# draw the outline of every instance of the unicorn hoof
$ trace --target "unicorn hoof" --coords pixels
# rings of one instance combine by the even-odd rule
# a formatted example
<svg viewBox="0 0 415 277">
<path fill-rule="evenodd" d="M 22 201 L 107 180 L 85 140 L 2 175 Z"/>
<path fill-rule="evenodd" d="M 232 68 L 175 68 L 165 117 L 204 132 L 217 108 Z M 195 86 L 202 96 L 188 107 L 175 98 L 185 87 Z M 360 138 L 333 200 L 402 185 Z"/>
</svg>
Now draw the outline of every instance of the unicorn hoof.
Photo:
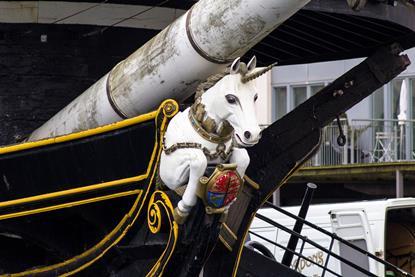
<svg viewBox="0 0 415 277">
<path fill-rule="evenodd" d="M 179 210 L 177 206 L 174 210 L 173 214 L 174 220 L 177 223 L 181 225 L 185 223 L 189 214 L 190 213 L 186 213 Z"/>
</svg>

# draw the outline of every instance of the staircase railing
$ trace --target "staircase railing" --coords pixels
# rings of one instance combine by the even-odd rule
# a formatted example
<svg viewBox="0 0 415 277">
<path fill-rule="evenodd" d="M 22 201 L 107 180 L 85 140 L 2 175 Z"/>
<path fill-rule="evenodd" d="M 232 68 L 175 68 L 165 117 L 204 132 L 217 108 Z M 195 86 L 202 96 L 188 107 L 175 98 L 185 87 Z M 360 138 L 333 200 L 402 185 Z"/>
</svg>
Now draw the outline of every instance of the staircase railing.
<svg viewBox="0 0 415 277">
<path fill-rule="evenodd" d="M 271 208 L 311 228 L 312 229 L 330 237 L 330 246 L 327 248 L 292 230 L 282 225 L 267 217 L 257 213 L 255 217 L 269 224 L 298 238 L 301 242 L 299 251 L 289 249 L 289 248 L 275 241 L 273 241 L 253 231 L 249 231 L 250 234 L 290 253 L 298 257 L 293 269 L 298 270 L 300 259 L 302 259 L 322 269 L 321 277 L 324 277 L 327 272 L 332 274 L 335 276 L 343 276 L 339 273 L 334 271 L 328 267 L 329 261 L 332 258 L 336 259 L 341 262 L 368 276 L 378 277 L 379 276 L 346 259 L 333 251 L 333 246 L 336 241 L 343 244 L 385 266 L 385 268 L 391 269 L 403 276 L 410 276 L 414 277 L 413 275 L 390 263 L 376 256 L 371 253 L 360 248 L 336 235 L 335 233 L 331 233 L 324 229 L 310 222 L 268 202 L 263 205 L 266 207 Z M 307 243 L 313 246 L 327 254 L 327 256 L 324 264 L 322 265 L 315 261 L 303 255 L 304 246 Z"/>
</svg>

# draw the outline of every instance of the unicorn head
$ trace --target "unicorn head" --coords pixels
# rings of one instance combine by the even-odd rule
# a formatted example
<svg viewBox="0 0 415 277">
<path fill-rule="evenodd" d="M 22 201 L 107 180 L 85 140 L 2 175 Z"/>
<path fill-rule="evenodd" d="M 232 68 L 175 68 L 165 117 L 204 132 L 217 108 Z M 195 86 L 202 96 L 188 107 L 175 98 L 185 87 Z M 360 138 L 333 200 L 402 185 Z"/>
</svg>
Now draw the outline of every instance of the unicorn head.
<svg viewBox="0 0 415 277">
<path fill-rule="evenodd" d="M 261 130 L 258 123 L 256 115 L 255 103 L 258 98 L 258 90 L 253 80 L 272 68 L 271 66 L 256 72 L 256 57 L 254 56 L 247 65 L 238 58 L 233 62 L 230 68 L 230 74 L 223 76 L 211 87 L 201 95 L 201 101 L 204 105 L 208 116 L 216 122 L 219 129 L 224 122 L 228 122 L 234 129 L 234 140 L 239 147 L 249 147 L 255 145 L 259 140 L 261 136 Z"/>
</svg>

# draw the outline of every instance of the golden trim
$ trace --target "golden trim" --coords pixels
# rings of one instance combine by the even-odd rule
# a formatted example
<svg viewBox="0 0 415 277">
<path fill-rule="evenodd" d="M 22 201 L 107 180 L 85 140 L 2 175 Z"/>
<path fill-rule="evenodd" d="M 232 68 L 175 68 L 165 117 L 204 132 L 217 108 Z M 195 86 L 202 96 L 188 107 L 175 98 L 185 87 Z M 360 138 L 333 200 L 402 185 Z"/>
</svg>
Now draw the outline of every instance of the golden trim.
<svg viewBox="0 0 415 277">
<path fill-rule="evenodd" d="M 244 178 L 250 186 L 256 190 L 259 190 L 260 189 L 260 185 L 247 176 L 245 174 Z"/>
<path fill-rule="evenodd" d="M 47 200 L 60 197 L 69 196 L 91 191 L 104 189 L 127 184 L 140 181 L 145 179 L 148 175 L 141 175 L 139 176 L 133 177 L 111 181 L 103 183 L 72 189 L 60 191 L 39 195 L 23 198 L 1 202 L 0 203 L 0 208 L 8 207 L 10 206 L 30 203 Z"/>
<path fill-rule="evenodd" d="M 236 276 L 240 261 L 243 248 L 243 244 L 242 246 L 240 243 L 237 256 L 237 260 L 235 264 L 234 265 L 232 276 L 232 277 L 236 277 Z M 241 242 L 245 242 L 248 232 L 249 228 L 246 229 L 244 233 Z M 249 225 L 247 226 L 250 226 L 255 215 L 255 213 L 252 213 L 249 220 Z"/>
<path fill-rule="evenodd" d="M 161 106 L 162 106 L 163 108 L 164 104 L 172 103 L 175 107 L 175 108 L 173 113 L 169 113 L 163 109 L 164 113 L 166 116 L 162 122 L 160 127 L 159 140 L 156 144 L 156 145 L 160 145 L 159 150 L 157 153 L 157 156 L 156 165 L 159 164 L 160 157 L 163 150 L 163 143 L 164 133 L 166 132 L 167 126 L 167 118 L 171 118 L 176 114 L 178 113 L 179 109 L 177 102 L 176 102 L 172 100 L 165 100 Z M 178 227 L 177 223 L 173 221 L 173 233 L 175 238 L 173 246 L 173 250 L 175 248 L 177 242 L 178 232 Z M 147 196 L 150 190 L 151 183 L 152 185 L 157 171 L 155 168 L 151 177 L 148 188 L 144 197 L 144 199 L 147 199 Z M 142 203 L 142 205 L 136 215 L 131 225 L 135 222 L 138 217 L 140 213 L 144 203 Z M 164 271 L 164 268 L 167 263 L 170 259 L 173 251 L 169 254 L 169 255 L 166 262 L 163 267 L 162 272 Z M 170 241 L 171 237 L 169 234 L 169 239 L 168 244 Z M 145 276 L 151 276 L 149 271 L 149 273 Z M 156 147 L 153 149 L 155 150 L 158 148 Z M 162 255 L 159 259 L 159 261 L 162 257 Z M 167 112 L 168 114 L 165 113 Z"/>
<path fill-rule="evenodd" d="M 152 268 L 147 274 L 146 277 L 154 277 L 158 269 L 162 266 L 160 274 L 156 276 L 162 276 L 164 271 L 165 267 L 170 259 L 172 254 L 174 251 L 177 242 L 178 236 L 178 225 L 173 219 L 168 211 L 168 208 L 172 215 L 174 210 L 172 203 L 168 197 L 164 192 L 160 191 L 155 191 L 153 194 L 152 199 L 155 193 L 160 193 L 164 201 L 156 201 L 156 203 L 161 204 L 166 210 L 168 218 L 168 222 L 170 223 L 170 229 L 169 238 L 165 248 L 162 254 Z M 160 264 L 166 253 L 173 237 L 173 244 L 170 252 L 168 253 L 167 260 L 162 264 Z"/>
<path fill-rule="evenodd" d="M 0 155 L 34 148 L 49 145 L 56 144 L 79 139 L 103 133 L 119 129 L 140 123 L 151 120 L 155 118 L 158 112 L 154 111 L 149 113 L 145 114 L 132 118 L 110 124 L 92 129 L 60 136 L 51 138 L 44 139 L 37 141 L 29 142 L 13 145 L 2 147 L 0 147 Z"/>
<path fill-rule="evenodd" d="M 155 195 L 154 192 L 149 201 L 147 212 L 147 224 L 150 231 L 154 234 L 158 233 L 161 229 L 162 223 L 162 216 L 160 208 L 157 204 L 161 201 L 157 201 L 155 204 L 154 201 Z"/>
<path fill-rule="evenodd" d="M 173 100 L 167 100 L 163 102 L 163 111 L 164 115 L 168 118 L 172 118 L 175 114 L 177 114 L 179 107 L 177 103 Z"/>
<path fill-rule="evenodd" d="M 236 197 L 240 192 L 243 186 L 243 180 L 240 176 L 236 169 L 237 165 L 233 163 L 231 164 L 220 164 L 216 165 L 216 167 L 214 171 L 209 177 L 203 176 L 199 179 L 199 185 L 197 190 L 196 195 L 201 199 L 205 206 L 205 212 L 208 214 L 217 214 L 225 212 L 226 206 L 221 207 L 217 208 L 209 205 L 208 200 L 208 192 L 214 185 L 218 176 L 227 172 L 231 172 L 235 174 L 239 182 L 238 192 L 236 193 Z"/>
<path fill-rule="evenodd" d="M 157 154 L 157 159 L 156 164 L 158 164 L 163 150 L 163 142 L 164 134 L 167 128 L 166 123 L 167 121 L 165 117 L 160 127 L 160 135 L 158 144 L 160 145 L 159 150 Z M 173 250 L 175 248 L 177 242 L 178 232 L 178 227 L 177 223 L 169 218 L 169 222 L 173 222 L 173 234 L 175 238 L 173 246 Z M 173 117 L 178 111 L 179 111 L 177 102 L 174 101 L 172 104 L 176 107 L 174 110 L 174 114 L 169 114 L 169 118 Z M 156 175 L 156 170 L 154 170 L 150 181 L 149 184 L 152 184 Z M 164 268 L 167 263 L 170 259 L 173 251 L 169 254 L 169 255 L 166 262 L 162 269 L 162 273 L 164 270 Z M 134 222 L 137 218 L 140 212 L 142 207 L 141 207 L 139 212 L 137 214 L 133 221 Z M 149 190 L 150 186 L 149 186 L 146 193 L 145 198 L 146 200 Z M 155 266 L 160 261 L 164 254 L 164 251 L 161 257 L 159 259 L 156 263 Z M 151 269 L 150 272 L 145 276 L 152 276 L 149 274 L 153 271 Z M 170 233 L 168 243 L 170 242 L 171 236 L 171 231 Z M 170 100 L 166 100 L 164 103 Z"/>
<path fill-rule="evenodd" d="M 222 223 L 222 225 L 231 236 L 236 240 L 237 240 L 237 235 L 228 227 L 226 223 Z"/>
<path fill-rule="evenodd" d="M 146 179 L 148 177 L 152 162 L 154 158 L 154 149 L 145 174 L 137 176 L 121 179 L 83 187 L 55 192 L 12 200 L 0 202 L 0 208 L 2 208 L 14 205 L 25 204 L 40 201 L 51 199 L 59 197 L 68 196 L 81 193 L 108 188 L 115 186 L 136 182 Z M 144 115 L 118 122 L 112 124 L 78 133 L 70 134 L 73 135 L 85 133 L 99 129 L 111 128 L 111 130 L 128 126 L 142 122 L 147 120 L 142 120 L 146 116 L 151 116 L 153 119 L 157 117 L 152 115 L 159 112 L 155 111 Z M 170 106 L 175 104 L 170 101 L 166 100 L 162 105 L 162 107 L 164 103 Z M 154 147 L 156 147 L 158 143 L 154 143 Z M 125 121 L 128 121 L 125 125 Z M 71 135 L 67 135 L 68 138 Z M 63 138 L 62 136 L 57 138 Z"/>
<path fill-rule="evenodd" d="M 57 205 L 41 208 L 30 210 L 3 215 L 0 215 L 0 220 L 2 220 L 19 217 L 35 214 L 43 213 L 66 208 L 69 208 L 82 205 L 103 201 L 111 199 L 123 197 L 136 194 L 141 194 L 143 190 L 135 190 L 113 194 L 83 200 L 75 201 Z"/>
<path fill-rule="evenodd" d="M 228 250 L 232 252 L 233 250 L 233 249 L 226 241 L 221 235 L 219 235 L 219 239 L 222 243 Z"/>
<path fill-rule="evenodd" d="M 126 214 L 123 218 L 115 228 L 103 239 L 96 245 L 81 254 L 63 262 L 56 264 L 40 268 L 38 268 L 18 273 L 9 274 L 1 275 L 2 276 L 18 277 L 31 275 L 41 273 L 45 271 L 57 269 L 63 266 L 67 265 L 80 259 L 88 255 L 103 244 L 115 233 L 119 230 L 126 220 L 130 218 L 129 214 Z M 78 268 L 71 272 L 63 274 L 62 276 L 69 276 L 85 268 L 91 264 L 107 252 L 103 251 L 101 254 L 91 261 L 84 265 Z M 120 237 L 117 241 L 106 249 L 107 251 L 121 239 Z M 139 200 L 142 195 L 142 190 L 137 197 Z"/>
<path fill-rule="evenodd" d="M 218 144 L 223 143 L 229 142 L 232 138 L 233 134 L 233 130 L 228 134 L 222 136 L 209 132 L 203 128 L 203 127 L 199 121 L 195 118 L 193 105 L 189 110 L 188 115 L 189 120 L 192 126 L 197 133 L 203 138 L 210 142 Z"/>
<path fill-rule="evenodd" d="M 237 237 L 236 235 L 229 227 L 226 223 L 222 223 L 221 227 L 226 230 L 223 232 L 227 232 L 235 241 L 235 242 L 237 241 Z M 232 251 L 233 249 L 233 248 L 226 240 L 221 234 L 219 234 L 219 238 L 220 240 L 229 251 Z"/>
<path fill-rule="evenodd" d="M 158 146 L 161 145 L 165 130 L 166 130 L 167 118 L 171 117 L 178 112 L 178 106 L 177 102 L 171 100 L 167 100 L 162 103 L 157 111 L 146 115 L 155 114 L 154 118 L 156 121 L 156 126 L 155 130 L 156 134 L 156 138 L 160 136 L 155 142 L 153 146 L 153 151 L 145 175 L 147 179 L 156 159 L 156 165 L 159 161 L 162 148 Z M 2 275 L 5 276 L 17 277 L 31 275 L 51 270 L 55 270 L 78 260 L 88 255 L 107 242 L 124 225 L 127 220 L 131 219 L 141 199 L 142 193 L 140 193 L 137 197 L 133 205 L 129 211 L 121 220 L 118 225 L 97 244 L 84 252 L 70 259 L 57 264 L 30 270 L 18 273 Z M 81 271 L 89 266 L 99 259 L 123 238 L 131 227 L 135 222 L 140 214 L 145 201 L 142 201 L 141 205 L 132 220 L 125 228 L 124 232 L 108 246 L 97 256 L 88 262 L 75 269 L 72 271 L 62 274 L 61 276 L 69 276 Z M 161 114 L 163 106 L 168 102 L 172 103 L 176 108 L 173 114 L 168 117 L 163 118 L 160 129 L 157 126 L 157 117 Z M 144 196 L 144 199 L 146 199 L 155 175 L 156 170 L 154 169 L 150 181 Z M 177 238 L 178 227 L 175 223 L 174 233 Z M 171 253 L 168 258 L 170 260 Z M 176 243 L 174 242 L 174 248 Z"/>
</svg>

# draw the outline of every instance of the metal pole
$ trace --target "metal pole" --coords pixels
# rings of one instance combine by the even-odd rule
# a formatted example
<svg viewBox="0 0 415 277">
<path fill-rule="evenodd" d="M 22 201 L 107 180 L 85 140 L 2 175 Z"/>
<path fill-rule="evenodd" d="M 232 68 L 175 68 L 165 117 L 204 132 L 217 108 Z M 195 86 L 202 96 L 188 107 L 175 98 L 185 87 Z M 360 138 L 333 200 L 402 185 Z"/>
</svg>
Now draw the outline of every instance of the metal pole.
<svg viewBox="0 0 415 277">
<path fill-rule="evenodd" d="M 400 170 L 396 170 L 396 198 L 400 198 L 404 197 L 404 181 L 403 174 Z"/>
<path fill-rule="evenodd" d="M 405 159 L 404 144 L 404 135 L 405 125 L 404 125 L 405 123 L 401 124 L 400 125 L 400 134 L 399 139 L 400 137 L 400 143 L 399 160 L 403 160 Z"/>
<path fill-rule="evenodd" d="M 277 189 L 273 194 L 273 205 L 278 206 L 280 206 L 281 202 L 280 193 L 280 189 Z"/>
<path fill-rule="evenodd" d="M 308 209 L 312 199 L 314 191 L 317 187 L 316 185 L 312 183 L 308 183 L 306 191 L 302 201 L 301 207 L 299 212 L 298 217 L 305 219 L 306 215 L 307 215 Z M 281 263 L 289 267 L 291 265 L 293 257 L 293 253 L 289 252 L 290 251 L 285 251 L 283 258 Z M 292 234 L 287 245 L 287 248 L 293 251 L 296 249 L 298 241 L 298 236 L 293 235 Z M 303 223 L 297 220 L 294 226 L 293 231 L 299 234 L 301 233 L 303 225 Z"/>
<path fill-rule="evenodd" d="M 356 162 L 355 159 L 355 148 L 359 149 L 356 147 L 355 146 L 355 128 L 353 125 L 351 128 L 351 135 L 350 142 L 351 140 L 350 155 L 351 155 L 350 160 L 350 164 L 354 164 Z M 360 162 L 359 160 L 358 162 Z"/>
</svg>

